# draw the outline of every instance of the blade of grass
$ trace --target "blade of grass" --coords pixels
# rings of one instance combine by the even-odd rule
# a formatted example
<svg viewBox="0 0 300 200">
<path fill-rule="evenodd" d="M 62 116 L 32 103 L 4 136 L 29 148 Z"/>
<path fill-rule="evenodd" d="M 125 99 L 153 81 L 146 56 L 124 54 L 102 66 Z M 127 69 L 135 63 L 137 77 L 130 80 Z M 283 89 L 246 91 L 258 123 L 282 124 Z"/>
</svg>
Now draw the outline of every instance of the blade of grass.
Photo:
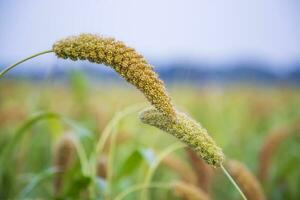
<svg viewBox="0 0 300 200">
<path fill-rule="evenodd" d="M 90 176 L 90 172 L 88 158 L 82 144 L 78 138 L 76 137 L 75 141 L 75 145 L 78 157 L 79 157 L 79 161 L 81 166 L 81 168 L 83 175 L 88 176 Z"/>
<path fill-rule="evenodd" d="M 8 156 L 12 154 L 11 153 L 16 147 L 18 143 L 24 135 L 28 129 L 32 127 L 33 125 L 42 120 L 47 119 L 57 118 L 58 120 L 60 117 L 60 115 L 56 113 L 48 112 L 42 112 L 30 118 L 17 130 L 12 139 L 5 147 L 3 151 L 0 156 L 0 171 L 3 166 L 4 162 L 5 162 L 8 160 Z"/>
<path fill-rule="evenodd" d="M 20 199 L 24 199 L 28 197 L 32 191 L 36 188 L 44 181 L 48 179 L 52 178 L 53 175 L 58 172 L 58 170 L 54 168 L 49 168 L 34 176 L 26 187 L 21 191 L 20 195 Z"/>
<path fill-rule="evenodd" d="M 2 167 L 6 166 L 3 163 L 10 159 L 8 158 L 17 147 L 18 144 L 25 134 L 27 130 L 39 122 L 46 119 L 54 119 L 52 118 L 58 119 L 64 122 L 68 125 L 73 129 L 79 133 L 79 135 L 75 135 L 76 137 L 76 148 L 79 158 L 82 169 L 82 172 L 87 175 L 88 175 L 90 170 L 89 171 L 88 159 L 83 147 L 80 141 L 80 134 L 85 133 L 81 127 L 72 120 L 68 118 L 57 113 L 49 112 L 41 112 L 31 117 L 17 130 L 12 139 L 5 147 L 1 155 L 0 156 L 0 172 L 4 170 L 2 170 Z"/>
</svg>

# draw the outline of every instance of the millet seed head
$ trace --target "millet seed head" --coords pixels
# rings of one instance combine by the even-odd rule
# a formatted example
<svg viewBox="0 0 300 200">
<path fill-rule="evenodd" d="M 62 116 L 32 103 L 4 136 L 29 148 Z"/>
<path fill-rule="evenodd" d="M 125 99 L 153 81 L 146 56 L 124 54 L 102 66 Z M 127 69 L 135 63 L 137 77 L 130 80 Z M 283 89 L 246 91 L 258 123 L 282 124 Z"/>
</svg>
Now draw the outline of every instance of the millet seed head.
<svg viewBox="0 0 300 200">
<path fill-rule="evenodd" d="M 53 50 L 59 58 L 67 59 L 68 58 L 75 61 L 78 60 L 87 60 L 94 63 L 104 64 L 111 67 L 127 81 L 139 89 L 146 97 L 152 105 L 167 116 L 175 120 L 176 118 L 175 111 L 171 103 L 170 98 L 167 93 L 163 82 L 159 79 L 157 74 L 153 70 L 152 66 L 145 60 L 143 56 L 139 54 L 132 48 L 126 46 L 123 42 L 117 41 L 111 38 L 105 38 L 91 34 L 80 34 L 82 35 L 69 37 L 56 42 L 53 46 Z"/>
<path fill-rule="evenodd" d="M 140 119 L 143 123 L 151 125 L 156 127 L 174 136 L 180 140 L 185 143 L 190 147 L 201 157 L 209 164 L 216 167 L 219 167 L 225 159 L 222 150 L 216 144 L 205 129 L 198 123 L 194 120 L 189 117 L 185 114 L 180 112 L 176 112 L 177 120 L 173 121 L 154 108 L 149 109 L 145 110 L 140 113 Z"/>
</svg>

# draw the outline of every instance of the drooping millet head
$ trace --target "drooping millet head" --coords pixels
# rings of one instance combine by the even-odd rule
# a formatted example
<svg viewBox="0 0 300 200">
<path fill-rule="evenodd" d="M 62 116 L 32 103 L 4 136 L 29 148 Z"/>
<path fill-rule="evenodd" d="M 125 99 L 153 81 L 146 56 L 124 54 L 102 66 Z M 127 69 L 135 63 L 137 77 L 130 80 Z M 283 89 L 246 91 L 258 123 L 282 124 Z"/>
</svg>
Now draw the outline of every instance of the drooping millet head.
<svg viewBox="0 0 300 200">
<path fill-rule="evenodd" d="M 152 66 L 145 60 L 143 56 L 138 53 L 132 48 L 126 46 L 123 42 L 117 41 L 111 38 L 105 38 L 91 34 L 80 34 L 82 35 L 69 37 L 56 42 L 53 46 L 53 50 L 59 58 L 75 60 L 87 60 L 94 63 L 104 64 L 111 67 L 127 81 L 139 89 L 145 96 L 152 105 L 165 115 L 171 118 L 172 120 L 176 119 L 175 111 L 171 103 L 171 100 L 166 91 L 164 84 L 153 70 Z"/>
<path fill-rule="evenodd" d="M 183 113 L 179 112 L 176 112 L 177 117 L 177 121 L 172 121 L 160 112 L 154 108 L 150 108 L 145 110 L 140 113 L 140 119 L 143 123 L 151 125 L 156 127 L 174 136 L 180 140 L 185 143 L 190 147 L 201 157 L 209 164 L 216 167 L 219 167 L 225 159 L 222 150 L 216 144 L 205 129 L 198 123 Z"/>
</svg>

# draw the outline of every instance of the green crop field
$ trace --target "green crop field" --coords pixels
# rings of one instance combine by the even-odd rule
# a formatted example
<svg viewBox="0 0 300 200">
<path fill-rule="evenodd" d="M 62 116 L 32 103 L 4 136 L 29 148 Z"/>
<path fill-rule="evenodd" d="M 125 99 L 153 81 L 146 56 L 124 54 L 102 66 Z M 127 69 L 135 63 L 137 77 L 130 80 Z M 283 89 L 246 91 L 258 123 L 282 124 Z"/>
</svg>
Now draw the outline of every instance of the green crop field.
<svg viewBox="0 0 300 200">
<path fill-rule="evenodd" d="M 0 199 L 150 199 L 242 199 L 239 194 L 220 169 L 211 167 L 173 136 L 141 122 L 138 117 L 140 111 L 150 106 L 143 95 L 131 86 L 124 84 L 113 84 L 107 85 L 103 82 L 91 82 L 81 73 L 73 72 L 64 83 L 53 81 L 35 82 L 23 80 L 0 80 Z M 257 186 L 266 198 L 272 200 L 295 200 L 300 198 L 300 95 L 299 88 L 281 87 L 228 86 L 224 88 L 214 86 L 198 87 L 190 85 L 167 85 L 172 100 L 178 109 L 187 113 L 206 128 L 218 146 L 222 148 L 227 161 L 239 161 L 244 167 L 230 171 L 230 166 L 225 166 L 249 199 L 256 199 Z"/>
</svg>

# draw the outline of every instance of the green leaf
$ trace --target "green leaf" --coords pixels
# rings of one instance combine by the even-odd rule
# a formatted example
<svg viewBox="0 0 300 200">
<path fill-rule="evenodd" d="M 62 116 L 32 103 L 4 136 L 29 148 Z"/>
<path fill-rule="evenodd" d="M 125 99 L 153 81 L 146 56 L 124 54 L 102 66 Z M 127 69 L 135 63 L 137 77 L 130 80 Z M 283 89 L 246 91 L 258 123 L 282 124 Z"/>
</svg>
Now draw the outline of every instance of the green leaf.
<svg viewBox="0 0 300 200">
<path fill-rule="evenodd" d="M 77 199 L 80 197 L 80 193 L 85 190 L 87 190 L 87 189 L 89 185 L 92 181 L 93 180 L 89 177 L 81 174 L 75 177 L 71 180 L 69 180 L 70 183 L 65 196 L 66 197 L 70 198 L 71 197 Z"/>
<path fill-rule="evenodd" d="M 48 112 L 42 112 L 30 118 L 17 130 L 12 139 L 5 147 L 3 151 L 0 156 L 0 168 L 3 167 L 3 163 L 10 159 L 8 158 L 11 154 L 11 152 L 15 149 L 19 142 L 23 137 L 28 129 L 32 127 L 33 125 L 42 120 L 47 119 L 56 118 L 60 118 L 60 115 L 56 113 Z M 1 168 L 0 170 L 1 172 Z"/>
<path fill-rule="evenodd" d="M 21 191 L 20 195 L 20 199 L 23 199 L 29 196 L 30 193 L 36 188 L 44 181 L 48 179 L 52 178 L 52 176 L 58 171 L 54 168 L 49 168 L 34 176 L 28 185 Z"/>
<path fill-rule="evenodd" d="M 120 173 L 118 174 L 118 178 L 120 178 L 124 176 L 128 176 L 129 175 L 138 168 L 141 163 L 143 159 L 143 156 L 141 151 L 139 150 L 135 150 L 129 155 L 122 165 L 121 170 L 120 168 Z"/>
</svg>

